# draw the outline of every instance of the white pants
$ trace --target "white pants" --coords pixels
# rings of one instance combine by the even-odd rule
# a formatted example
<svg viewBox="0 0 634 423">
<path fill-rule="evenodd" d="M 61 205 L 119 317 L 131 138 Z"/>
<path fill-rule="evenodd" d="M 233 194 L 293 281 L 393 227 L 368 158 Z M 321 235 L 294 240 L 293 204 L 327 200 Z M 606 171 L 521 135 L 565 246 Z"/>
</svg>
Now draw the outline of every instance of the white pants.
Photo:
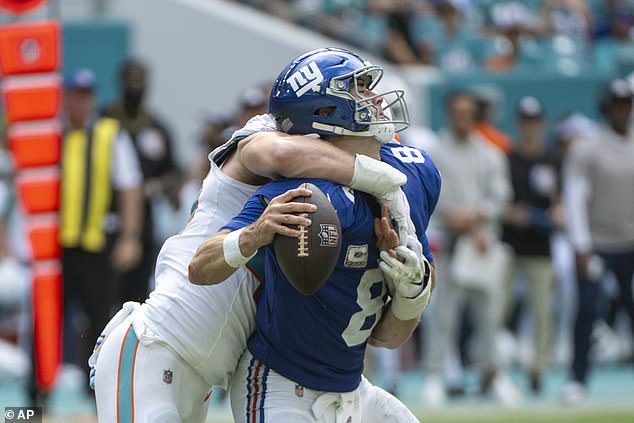
<svg viewBox="0 0 634 423">
<path fill-rule="evenodd" d="M 305 388 L 282 376 L 256 359 L 247 351 L 241 359 L 235 374 L 230 391 L 232 411 L 235 423 L 247 423 L 258 422 L 275 423 L 282 422 L 305 423 L 413 423 L 420 421 L 399 400 L 387 392 L 371 384 L 363 377 L 359 387 L 355 391 L 346 393 L 328 393 Z"/>
<path fill-rule="evenodd" d="M 451 278 L 450 266 L 453 256 L 445 255 L 436 260 L 438 272 L 445 279 L 439 279 L 427 316 L 428 330 L 425 331 L 427 349 L 426 353 L 428 373 L 438 376 L 442 376 L 452 349 L 456 347 L 458 332 L 461 323 L 460 319 L 465 306 L 469 307 L 473 320 L 477 345 L 477 365 L 484 371 L 496 370 L 499 366 L 499 358 L 495 349 L 495 338 L 499 325 L 502 302 L 502 296 L 499 289 L 466 287 L 457 283 Z"/>
<path fill-rule="evenodd" d="M 203 422 L 206 418 L 211 388 L 201 377 L 175 353 L 164 344 L 158 341 L 148 342 L 139 339 L 132 326 L 133 314 L 118 325 L 103 342 L 96 364 L 95 389 L 99 423 L 158 423 Z"/>
</svg>

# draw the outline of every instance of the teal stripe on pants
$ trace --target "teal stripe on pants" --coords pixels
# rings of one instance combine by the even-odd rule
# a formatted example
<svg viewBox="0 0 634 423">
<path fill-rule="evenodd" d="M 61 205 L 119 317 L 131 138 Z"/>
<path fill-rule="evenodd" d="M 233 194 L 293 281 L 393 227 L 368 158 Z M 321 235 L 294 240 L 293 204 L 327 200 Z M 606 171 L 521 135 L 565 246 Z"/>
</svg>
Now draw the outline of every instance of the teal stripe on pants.
<svg viewBox="0 0 634 423">
<path fill-rule="evenodd" d="M 133 389 L 132 382 L 134 367 L 134 357 L 138 343 L 138 339 L 132 327 L 131 326 L 125 337 L 123 344 L 118 378 L 119 382 L 118 391 L 118 423 L 132 423 L 133 419 L 132 390 Z"/>
</svg>

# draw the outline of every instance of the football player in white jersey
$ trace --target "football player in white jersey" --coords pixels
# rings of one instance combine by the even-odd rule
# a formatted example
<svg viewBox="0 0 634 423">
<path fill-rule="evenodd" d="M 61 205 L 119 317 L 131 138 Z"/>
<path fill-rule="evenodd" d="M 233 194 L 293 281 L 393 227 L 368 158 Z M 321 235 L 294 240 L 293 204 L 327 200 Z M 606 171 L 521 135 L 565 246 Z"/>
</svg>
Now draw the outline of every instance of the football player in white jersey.
<svg viewBox="0 0 634 423">
<path fill-rule="evenodd" d="M 91 380 L 96 392 L 99 422 L 204 422 L 212 385 L 226 387 L 250 336 L 254 329 L 255 302 L 254 296 L 259 284 L 247 268 L 242 267 L 223 284 L 211 286 L 195 286 L 188 281 L 188 266 L 198 247 L 225 223 L 240 211 L 247 199 L 266 181 L 280 177 L 305 177 L 326 178 L 372 195 L 382 203 L 387 203 L 396 220 L 407 226 L 409 207 L 400 188 L 406 181 L 405 175 L 386 164 L 365 156 L 348 154 L 325 142 L 311 137 L 291 136 L 276 132 L 277 126 L 269 116 L 262 116 L 253 119 L 228 142 L 210 154 L 211 169 L 204 182 L 191 220 L 183 231 L 167 240 L 158 257 L 156 269 L 156 288 L 143 305 L 128 302 L 105 328 L 90 361 L 94 376 Z M 306 211 L 301 207 L 291 208 L 288 213 Z"/>
</svg>

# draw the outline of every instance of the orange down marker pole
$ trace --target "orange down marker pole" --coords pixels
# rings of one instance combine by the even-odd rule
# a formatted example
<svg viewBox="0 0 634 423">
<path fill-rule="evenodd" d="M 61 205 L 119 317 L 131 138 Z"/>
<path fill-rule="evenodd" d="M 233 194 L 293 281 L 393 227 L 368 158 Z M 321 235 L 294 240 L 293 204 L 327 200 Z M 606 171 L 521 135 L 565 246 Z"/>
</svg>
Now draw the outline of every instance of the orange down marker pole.
<svg viewBox="0 0 634 423">
<path fill-rule="evenodd" d="M 61 63 L 59 23 L 52 21 L 40 21 L 0 25 L 0 73 L 2 77 L 1 93 L 8 126 L 7 136 L 16 167 L 16 180 L 18 199 L 26 219 L 27 232 L 26 236 L 31 246 L 33 343 L 36 380 L 40 391 L 50 391 L 56 380 L 61 360 L 63 299 L 62 294 L 61 251 L 57 237 L 59 200 L 59 165 L 61 153 L 61 136 L 57 121 L 61 107 L 61 83 L 57 73 Z M 43 4 L 45 0 L 0 0 L 0 7 L 16 13 L 26 12 L 29 7 L 36 7 Z"/>
</svg>

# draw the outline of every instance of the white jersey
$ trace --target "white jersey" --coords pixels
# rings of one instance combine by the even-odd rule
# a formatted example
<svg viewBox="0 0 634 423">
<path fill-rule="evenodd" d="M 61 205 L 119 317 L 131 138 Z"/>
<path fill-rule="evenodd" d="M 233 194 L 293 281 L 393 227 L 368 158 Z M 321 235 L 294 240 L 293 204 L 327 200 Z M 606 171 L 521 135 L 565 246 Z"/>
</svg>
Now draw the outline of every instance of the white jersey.
<svg viewBox="0 0 634 423">
<path fill-rule="evenodd" d="M 134 322 L 135 332 L 154 335 L 178 354 L 211 385 L 225 386 L 246 346 L 247 341 L 254 329 L 255 304 L 253 296 L 258 283 L 254 276 L 243 266 L 221 284 L 210 286 L 197 286 L 188 281 L 188 266 L 199 246 L 239 212 L 258 187 L 240 182 L 224 174 L 212 160 L 214 153 L 210 154 L 211 168 L 203 183 L 192 219 L 181 233 L 170 238 L 165 242 L 159 254 L 156 267 L 156 289 L 151 293 Z"/>
</svg>

